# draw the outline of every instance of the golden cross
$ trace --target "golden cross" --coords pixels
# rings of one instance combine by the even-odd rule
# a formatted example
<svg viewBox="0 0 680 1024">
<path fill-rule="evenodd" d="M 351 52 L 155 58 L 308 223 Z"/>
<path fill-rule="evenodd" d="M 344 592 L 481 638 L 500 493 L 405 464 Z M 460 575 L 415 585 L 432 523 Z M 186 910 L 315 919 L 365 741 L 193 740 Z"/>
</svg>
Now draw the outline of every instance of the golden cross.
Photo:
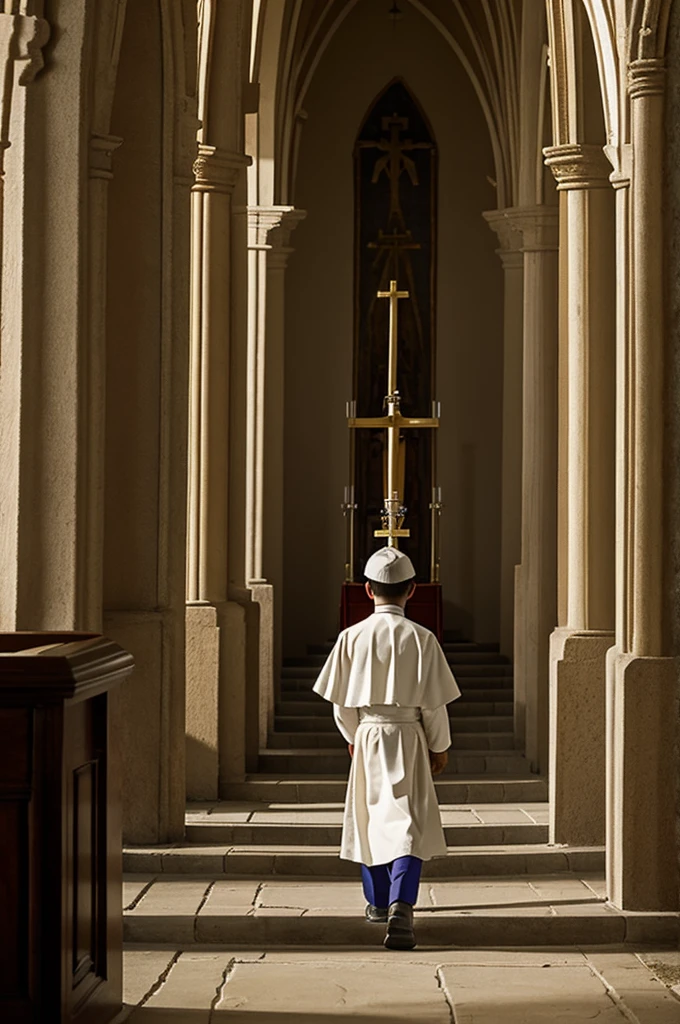
<svg viewBox="0 0 680 1024">
<path fill-rule="evenodd" d="M 377 291 L 377 298 L 388 298 L 390 303 L 389 326 L 389 347 L 387 401 L 397 392 L 397 366 L 398 344 L 398 299 L 409 299 L 409 291 L 398 291 L 396 280 L 390 280 L 390 291 Z"/>
<path fill-rule="evenodd" d="M 376 297 L 390 299 L 390 326 L 388 368 L 388 392 L 386 397 L 387 415 L 380 417 L 348 417 L 349 429 L 372 428 L 386 428 L 388 445 L 387 472 L 387 494 L 385 500 L 385 528 L 373 532 L 376 537 L 386 537 L 389 547 L 398 547 L 398 537 L 409 537 L 410 531 L 402 528 L 403 514 L 400 510 L 403 496 L 399 496 L 398 485 L 399 437 L 401 429 L 426 428 L 439 428 L 439 419 L 434 417 L 425 418 L 403 417 L 400 412 L 400 396 L 397 389 L 398 339 L 398 300 L 410 298 L 408 291 L 399 291 L 396 280 L 390 280 L 390 291 L 379 291 Z"/>
</svg>

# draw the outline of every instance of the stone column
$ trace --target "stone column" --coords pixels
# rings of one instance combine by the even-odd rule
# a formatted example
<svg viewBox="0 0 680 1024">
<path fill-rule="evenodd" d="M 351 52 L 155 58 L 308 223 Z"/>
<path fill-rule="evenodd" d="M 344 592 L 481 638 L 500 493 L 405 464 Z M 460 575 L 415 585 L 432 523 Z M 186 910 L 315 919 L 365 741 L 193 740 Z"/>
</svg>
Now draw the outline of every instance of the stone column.
<svg viewBox="0 0 680 1024">
<path fill-rule="evenodd" d="M 515 609 L 515 740 L 524 749 L 532 771 L 545 773 L 548 766 L 548 696 L 549 638 L 556 620 L 556 504 L 557 482 L 557 336 L 558 314 L 557 288 L 558 272 L 557 210 L 552 206 L 516 209 L 512 222 L 522 231 L 524 259 L 524 296 L 521 561 L 516 570 Z"/>
<path fill-rule="evenodd" d="M 38 384 L 29 381 L 25 366 L 40 345 L 30 316 L 25 315 L 37 306 L 35 291 L 44 281 L 43 250 L 29 252 L 29 224 L 41 238 L 43 225 L 36 215 L 38 205 L 29 201 L 27 164 L 31 145 L 28 112 L 35 77 L 43 67 L 42 48 L 51 34 L 48 23 L 42 18 L 43 0 L 25 0 L 0 12 L 0 194 L 0 309 L 2 316 L 0 360 L 0 523 L 0 629 L 47 628 L 47 618 L 54 609 L 48 608 L 43 616 L 43 600 L 36 606 L 38 559 L 28 554 L 25 536 L 30 530 L 40 492 L 26 490 L 31 477 L 24 464 L 26 450 L 30 469 L 32 453 L 26 439 L 26 415 Z M 63 595 L 61 628 L 75 628 L 75 609 L 66 585 Z M 31 163 L 30 178 L 42 198 L 43 161 L 37 155 Z M 64 539 L 66 551 L 74 549 L 73 533 L 69 530 Z M 29 590 L 31 601 L 23 596 Z M 11 266 L 11 276 L 5 272 Z"/>
<path fill-rule="evenodd" d="M 87 495 L 82 526 L 82 555 L 79 566 L 79 619 L 83 628 L 101 632 L 103 626 L 102 601 L 103 594 L 105 425 L 106 333 L 106 278 L 108 235 L 108 189 L 112 176 L 112 157 L 123 140 L 112 135 L 94 134 L 90 137 L 88 207 L 88 342 L 83 370 L 84 386 L 85 451 L 83 461 L 83 490 Z"/>
<path fill-rule="evenodd" d="M 224 698 L 225 679 L 243 663 L 243 652 L 224 643 L 233 617 L 239 610 L 229 608 L 229 573 L 228 569 L 230 389 L 232 193 L 249 160 L 243 155 L 223 152 L 212 146 L 200 145 L 192 197 L 190 393 L 187 571 L 187 788 L 189 799 L 215 799 L 219 792 L 220 760 L 220 732 L 229 704 Z M 243 709 L 234 692 L 232 709 L 235 731 L 243 724 Z M 243 760 L 238 743 L 232 753 L 238 766 Z"/>
<path fill-rule="evenodd" d="M 619 381 L 626 389 L 616 397 L 623 408 L 617 439 L 617 502 L 628 506 L 626 515 L 617 524 L 617 579 L 621 581 L 620 605 L 617 617 L 617 644 L 608 661 L 608 769 L 607 866 L 609 899 L 624 910 L 677 911 L 679 890 L 677 865 L 675 769 L 676 748 L 676 659 L 665 656 L 663 628 L 664 492 L 664 388 L 663 164 L 665 71 L 662 60 L 635 60 L 629 68 L 632 149 L 630 207 L 627 212 L 626 189 L 621 189 L 618 209 L 619 259 L 630 262 L 630 287 L 618 302 L 627 330 L 619 336 Z"/>
<path fill-rule="evenodd" d="M 565 145 L 545 150 L 546 162 L 554 172 L 560 194 L 560 249 L 562 254 L 560 284 L 560 420 L 562 435 L 559 472 L 560 522 L 564 600 L 560 602 L 560 617 L 550 643 L 550 768 L 551 842 L 593 845 L 605 843 L 605 722 L 606 652 L 614 643 L 615 294 L 615 202 L 609 178 L 610 167 L 601 146 Z"/>
<path fill-rule="evenodd" d="M 521 503 L 522 441 L 523 281 L 524 256 L 522 249 L 522 233 L 513 223 L 514 209 L 488 211 L 483 215 L 498 237 L 501 246 L 497 251 L 502 263 L 504 274 L 503 410 L 502 489 L 500 611 L 500 652 L 512 660 L 514 656 L 515 585 L 515 571 L 521 559 Z"/>
<path fill-rule="evenodd" d="M 248 328 L 248 377 L 246 525 L 246 581 L 260 610 L 259 657 L 259 745 L 265 747 L 269 732 L 273 729 L 276 681 L 280 667 L 281 629 L 281 594 L 283 566 L 283 432 L 284 313 L 284 276 L 291 249 L 288 244 L 291 233 L 305 214 L 290 206 L 249 207 Z"/>
</svg>

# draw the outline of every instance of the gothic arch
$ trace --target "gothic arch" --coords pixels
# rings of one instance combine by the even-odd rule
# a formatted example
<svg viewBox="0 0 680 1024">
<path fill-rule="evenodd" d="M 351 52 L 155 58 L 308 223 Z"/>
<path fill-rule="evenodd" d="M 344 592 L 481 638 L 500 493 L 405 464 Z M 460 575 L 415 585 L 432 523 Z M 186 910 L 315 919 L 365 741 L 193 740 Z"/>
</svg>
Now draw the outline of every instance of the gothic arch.
<svg viewBox="0 0 680 1024">
<path fill-rule="evenodd" d="M 266 202 L 291 202 L 294 190 L 296 155 L 300 131 L 305 119 L 304 102 L 315 72 L 334 35 L 358 0 L 340 4 L 335 0 L 329 0 L 311 13 L 304 0 L 288 3 L 263 0 L 254 13 L 251 38 L 251 81 L 260 83 L 260 143 L 268 159 L 274 159 L 273 187 Z M 451 5 L 450 23 L 443 20 L 426 0 L 405 0 L 435 27 L 465 69 L 478 99 L 488 127 L 494 157 L 499 209 L 517 202 L 520 191 L 522 141 L 520 137 L 520 104 L 524 103 L 520 70 L 522 62 L 521 31 L 514 5 L 505 0 L 498 4 L 495 16 L 485 5 L 468 11 L 459 0 Z M 541 83 L 535 82 L 532 92 L 538 94 Z M 539 138 L 534 149 L 538 152 L 543 141 Z"/>
</svg>

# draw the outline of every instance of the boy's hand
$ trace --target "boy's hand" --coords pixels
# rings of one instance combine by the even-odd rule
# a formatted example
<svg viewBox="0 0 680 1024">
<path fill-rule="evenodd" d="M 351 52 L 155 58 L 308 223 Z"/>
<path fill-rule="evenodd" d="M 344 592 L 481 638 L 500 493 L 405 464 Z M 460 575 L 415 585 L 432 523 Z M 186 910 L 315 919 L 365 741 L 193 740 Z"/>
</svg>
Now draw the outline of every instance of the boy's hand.
<svg viewBox="0 0 680 1024">
<path fill-rule="evenodd" d="M 429 751 L 430 762 L 432 774 L 434 776 L 440 775 L 445 769 L 448 763 L 448 754 L 446 751 L 438 752 Z"/>
<path fill-rule="evenodd" d="M 348 749 L 350 757 L 351 758 L 353 758 L 354 750 L 354 745 L 352 744 L 348 744 Z"/>
</svg>

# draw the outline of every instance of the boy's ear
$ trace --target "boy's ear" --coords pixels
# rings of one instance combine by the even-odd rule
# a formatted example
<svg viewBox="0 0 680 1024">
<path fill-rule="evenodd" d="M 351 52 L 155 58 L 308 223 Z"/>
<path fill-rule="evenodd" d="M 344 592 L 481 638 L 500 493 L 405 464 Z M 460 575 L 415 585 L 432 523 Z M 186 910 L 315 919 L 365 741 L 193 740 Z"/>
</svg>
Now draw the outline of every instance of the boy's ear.
<svg viewBox="0 0 680 1024">
<path fill-rule="evenodd" d="M 374 600 L 374 595 L 371 587 L 370 582 L 367 581 L 365 584 L 365 589 L 366 593 L 369 598 L 369 599 Z"/>
</svg>

